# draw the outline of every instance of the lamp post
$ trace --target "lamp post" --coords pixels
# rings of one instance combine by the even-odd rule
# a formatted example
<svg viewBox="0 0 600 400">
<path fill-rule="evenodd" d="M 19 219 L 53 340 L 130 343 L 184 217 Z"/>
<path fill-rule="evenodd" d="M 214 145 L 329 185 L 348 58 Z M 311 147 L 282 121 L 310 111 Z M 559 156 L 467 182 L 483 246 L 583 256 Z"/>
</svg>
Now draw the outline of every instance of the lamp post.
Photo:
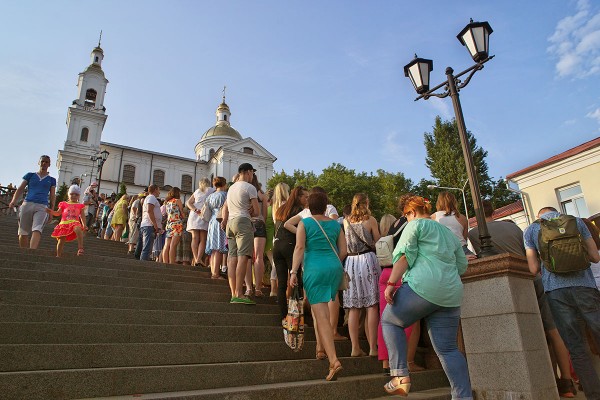
<svg viewBox="0 0 600 400">
<path fill-rule="evenodd" d="M 97 190 L 98 196 L 100 193 L 100 188 L 102 173 L 102 168 L 110 153 L 106 150 L 104 150 L 97 154 L 90 157 L 90 158 L 93 164 L 92 167 L 92 174 L 93 176 L 94 163 L 97 163 L 98 179 L 98 185 Z M 91 183 L 91 177 L 90 179 L 90 185 Z"/>
<path fill-rule="evenodd" d="M 456 190 L 461 191 L 463 199 L 463 203 L 465 208 L 465 215 L 468 221 L 469 219 L 467 206 L 465 192 L 465 188 L 468 182 L 468 178 L 464 184 L 462 189 L 460 188 L 450 187 L 446 187 L 435 185 L 427 185 L 428 190 L 429 189 L 439 189 Z"/>
<path fill-rule="evenodd" d="M 467 85 L 475 73 L 483 68 L 485 63 L 495 57 L 489 55 L 489 36 L 493 31 L 488 22 L 475 22 L 471 21 L 457 36 L 458 40 L 468 49 L 476 64 L 456 75 L 451 67 L 446 68 L 447 81 L 429 90 L 429 76 L 433 66 L 433 61 L 417 57 L 404 67 L 405 76 L 409 77 L 415 89 L 419 95 L 415 100 L 416 101 L 422 98 L 426 100 L 432 97 L 444 98 L 448 96 L 452 98 L 458 130 L 466 166 L 468 180 L 474 205 L 479 232 L 481 247 L 479 258 L 497 254 L 493 247 L 483 212 L 481 197 L 473 159 L 467 138 L 467 132 L 458 92 Z M 458 79 L 468 73 L 464 82 Z M 443 93 L 434 93 L 443 86 Z"/>
</svg>

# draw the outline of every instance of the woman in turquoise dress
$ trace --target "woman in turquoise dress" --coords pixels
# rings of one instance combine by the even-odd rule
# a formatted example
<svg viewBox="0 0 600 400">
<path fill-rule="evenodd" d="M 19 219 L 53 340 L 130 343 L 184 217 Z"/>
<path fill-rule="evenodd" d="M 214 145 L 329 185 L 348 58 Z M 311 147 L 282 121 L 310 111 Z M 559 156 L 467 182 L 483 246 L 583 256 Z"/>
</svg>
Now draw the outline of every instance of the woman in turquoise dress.
<svg viewBox="0 0 600 400">
<path fill-rule="evenodd" d="M 329 372 L 325 379 L 329 381 L 336 379 L 336 374 L 342 370 L 342 366 L 336 354 L 329 312 L 328 303 L 335 298 L 342 279 L 343 269 L 341 262 L 346 256 L 347 252 L 345 236 L 340 234 L 341 229 L 338 222 L 325 216 L 328 200 L 324 193 L 312 192 L 307 200 L 312 216 L 304 219 L 298 224 L 296 235 L 296 244 L 293 257 L 292 270 L 290 274 L 290 284 L 295 287 L 298 283 L 297 274 L 301 264 L 304 264 L 303 275 L 304 288 L 308 298 L 315 321 L 315 329 L 318 341 L 325 350 L 329 361 Z"/>
</svg>

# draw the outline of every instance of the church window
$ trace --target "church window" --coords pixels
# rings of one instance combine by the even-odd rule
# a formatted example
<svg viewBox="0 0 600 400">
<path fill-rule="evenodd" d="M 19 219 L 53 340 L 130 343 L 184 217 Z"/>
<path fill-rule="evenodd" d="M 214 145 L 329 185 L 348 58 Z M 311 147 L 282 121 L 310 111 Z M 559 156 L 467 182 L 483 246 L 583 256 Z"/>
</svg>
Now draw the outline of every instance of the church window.
<svg viewBox="0 0 600 400">
<path fill-rule="evenodd" d="M 94 62 L 96 62 L 97 63 L 99 59 L 97 56 L 96 56 L 94 60 Z"/>
<path fill-rule="evenodd" d="M 245 147 L 242 149 L 243 153 L 252 154 L 254 154 L 254 150 L 252 148 L 248 147 Z"/>
<path fill-rule="evenodd" d="M 158 187 L 162 189 L 165 185 L 165 172 L 161 170 L 154 170 L 153 175 L 153 184 L 157 185 Z"/>
<path fill-rule="evenodd" d="M 211 148 L 209 151 L 209 158 L 212 158 L 214 156 L 215 152 L 214 148 Z"/>
<path fill-rule="evenodd" d="M 96 101 L 97 93 L 94 89 L 89 89 L 86 91 L 85 104 L 87 106 L 94 106 Z"/>
<path fill-rule="evenodd" d="M 135 184 L 135 166 L 133 165 L 126 164 L 123 168 L 123 175 L 122 179 L 123 183 L 130 184 Z"/>
<path fill-rule="evenodd" d="M 181 182 L 181 190 L 186 193 L 191 193 L 193 188 L 193 181 L 192 176 L 188 175 L 182 175 Z"/>
<path fill-rule="evenodd" d="M 86 127 L 84 127 L 81 132 L 80 139 L 80 141 L 85 142 L 89 141 L 88 140 L 89 129 Z"/>
<path fill-rule="evenodd" d="M 224 121 L 227 121 L 227 116 L 226 113 L 223 117 Z"/>
</svg>

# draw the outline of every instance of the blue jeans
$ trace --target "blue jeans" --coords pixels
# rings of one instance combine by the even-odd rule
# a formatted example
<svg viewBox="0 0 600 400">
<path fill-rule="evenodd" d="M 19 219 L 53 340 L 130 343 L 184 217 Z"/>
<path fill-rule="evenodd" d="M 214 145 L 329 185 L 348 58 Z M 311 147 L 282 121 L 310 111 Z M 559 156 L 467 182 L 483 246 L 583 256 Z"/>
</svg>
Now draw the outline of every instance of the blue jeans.
<svg viewBox="0 0 600 400">
<path fill-rule="evenodd" d="M 570 354 L 573 365 L 588 400 L 600 400 L 600 381 L 594 368 L 586 343 L 585 337 L 578 320 L 583 319 L 592 332 L 596 341 L 600 344 L 600 292 L 596 289 L 585 287 L 569 287 L 550 291 L 546 293 L 551 312 L 554 318 L 554 322 Z"/>
<path fill-rule="evenodd" d="M 381 324 L 385 342 L 388 350 L 391 376 L 409 376 L 407 361 L 407 342 L 404 329 L 409 327 L 418 320 L 424 318 L 427 324 L 428 332 L 434 349 L 439 358 L 451 385 L 452 400 L 472 400 L 472 392 L 466 360 L 457 348 L 457 335 L 460 317 L 460 307 L 441 307 L 424 299 L 413 291 L 408 284 L 404 283 L 396 292 L 393 304 L 388 304 L 382 315 Z"/>
<path fill-rule="evenodd" d="M 141 258 L 141 254 L 143 245 L 143 236 L 141 232 L 140 222 L 137 222 L 137 231 L 139 232 L 138 237 L 138 238 L 134 254 L 134 257 L 139 260 Z"/>
<path fill-rule="evenodd" d="M 140 228 L 140 235 L 142 239 L 142 248 L 141 253 L 140 260 L 146 260 L 144 261 L 150 260 L 150 255 L 152 251 L 155 237 L 155 232 L 153 226 L 146 226 Z"/>
</svg>

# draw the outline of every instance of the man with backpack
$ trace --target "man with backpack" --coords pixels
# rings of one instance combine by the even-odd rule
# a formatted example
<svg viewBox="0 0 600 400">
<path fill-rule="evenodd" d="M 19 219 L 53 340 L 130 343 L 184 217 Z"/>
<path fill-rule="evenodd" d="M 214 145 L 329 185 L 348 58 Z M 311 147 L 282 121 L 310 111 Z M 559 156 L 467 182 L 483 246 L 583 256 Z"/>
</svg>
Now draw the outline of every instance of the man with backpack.
<svg viewBox="0 0 600 400">
<path fill-rule="evenodd" d="M 537 220 L 527 228 L 523 234 L 529 268 L 533 274 L 541 273 L 543 285 L 556 326 L 571 355 L 573 366 L 579 378 L 587 399 L 600 400 L 600 380 L 593 366 L 589 352 L 586 348 L 584 334 L 578 320 L 583 319 L 593 333 L 596 340 L 600 340 L 600 295 L 590 268 L 590 262 L 600 262 L 600 257 L 594 241 L 588 229 L 580 218 L 561 214 L 552 207 L 544 207 L 539 211 Z"/>
</svg>

